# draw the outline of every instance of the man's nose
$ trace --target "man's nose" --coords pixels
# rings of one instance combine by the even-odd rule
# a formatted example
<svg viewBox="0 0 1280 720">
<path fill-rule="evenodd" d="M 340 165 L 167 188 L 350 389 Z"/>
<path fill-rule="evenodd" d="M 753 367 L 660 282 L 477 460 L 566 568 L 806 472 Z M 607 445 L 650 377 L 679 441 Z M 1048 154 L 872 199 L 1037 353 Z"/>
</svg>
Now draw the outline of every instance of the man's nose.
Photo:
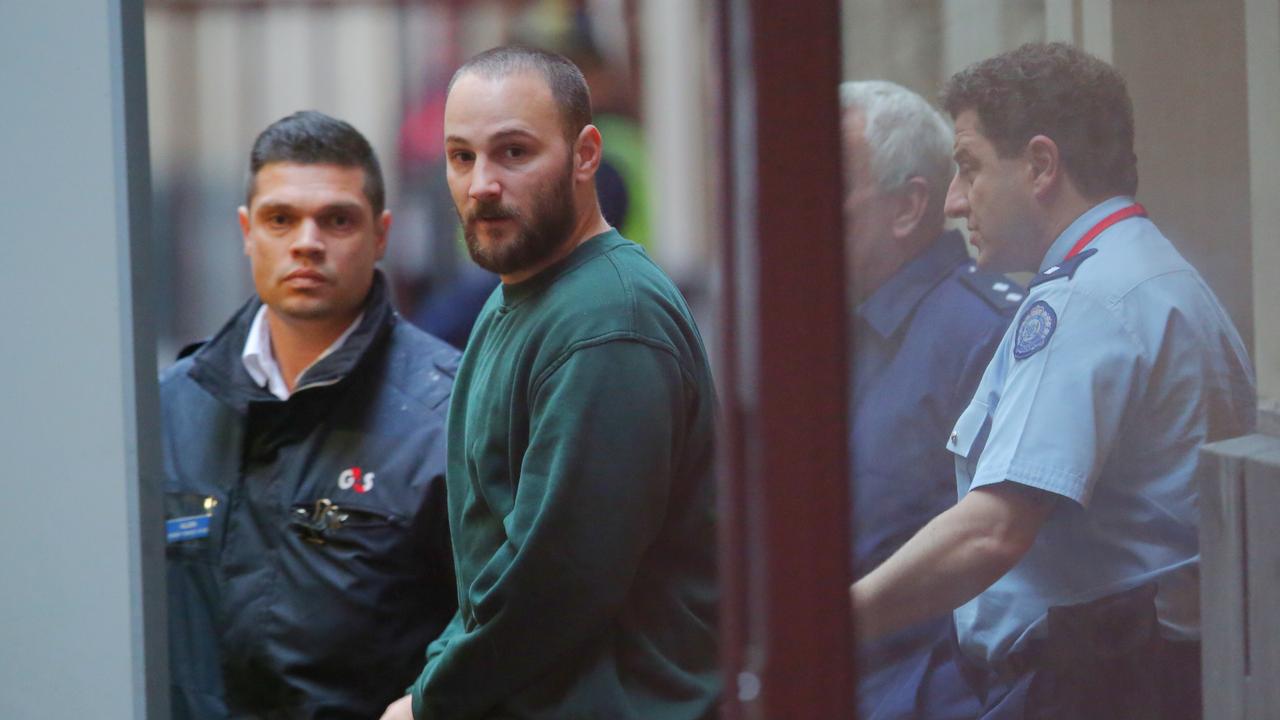
<svg viewBox="0 0 1280 720">
<path fill-rule="evenodd" d="M 321 238 L 320 228 L 314 219 L 306 218 L 298 226 L 290 246 L 291 252 L 296 255 L 316 255 L 323 254 L 325 246 Z"/>
<path fill-rule="evenodd" d="M 491 200 L 501 195 L 501 186 L 498 180 L 497 169 L 494 165 L 481 158 L 477 158 L 473 167 L 470 186 L 469 195 L 472 199 L 481 200 Z"/>
<path fill-rule="evenodd" d="M 947 192 L 944 204 L 944 211 L 947 216 L 953 218 L 964 218 L 969 214 L 969 205 L 967 199 L 967 188 L 963 187 L 963 183 L 957 173 L 953 178 Z"/>
</svg>

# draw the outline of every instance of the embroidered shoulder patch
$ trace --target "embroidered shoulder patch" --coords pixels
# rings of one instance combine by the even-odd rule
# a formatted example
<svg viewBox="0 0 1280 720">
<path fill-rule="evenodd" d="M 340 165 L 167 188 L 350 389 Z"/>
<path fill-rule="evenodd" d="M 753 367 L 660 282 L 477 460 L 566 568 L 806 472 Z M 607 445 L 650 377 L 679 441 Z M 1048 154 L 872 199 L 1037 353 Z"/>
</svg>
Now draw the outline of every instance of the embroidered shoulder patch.
<svg viewBox="0 0 1280 720">
<path fill-rule="evenodd" d="M 1023 315 L 1016 332 L 1013 351 L 1015 358 L 1020 360 L 1029 357 L 1045 347 L 1055 330 L 1057 323 L 1056 314 L 1050 305 L 1042 300 L 1033 303 Z"/>
</svg>

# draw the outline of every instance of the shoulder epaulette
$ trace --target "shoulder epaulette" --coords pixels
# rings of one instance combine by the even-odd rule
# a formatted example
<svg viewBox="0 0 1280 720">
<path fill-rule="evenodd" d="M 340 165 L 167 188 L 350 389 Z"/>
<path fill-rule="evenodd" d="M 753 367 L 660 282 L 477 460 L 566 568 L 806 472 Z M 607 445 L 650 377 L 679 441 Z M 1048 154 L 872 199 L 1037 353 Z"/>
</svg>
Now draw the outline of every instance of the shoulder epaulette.
<svg viewBox="0 0 1280 720">
<path fill-rule="evenodd" d="M 196 352 L 208 342 L 208 338 L 190 343 L 181 348 L 175 357 L 175 361 L 188 357 Z"/>
<path fill-rule="evenodd" d="M 1034 276 L 1027 287 L 1031 288 L 1046 282 L 1063 278 L 1071 278 L 1082 263 L 1097 252 L 1096 248 L 1089 248 L 1080 252 L 1073 257 L 1049 268 L 1044 272 Z"/>
<path fill-rule="evenodd" d="M 1017 283 L 1003 274 L 981 270 L 971 263 L 958 274 L 962 284 L 1000 312 L 1011 312 L 1017 309 L 1026 296 L 1025 290 Z"/>
</svg>

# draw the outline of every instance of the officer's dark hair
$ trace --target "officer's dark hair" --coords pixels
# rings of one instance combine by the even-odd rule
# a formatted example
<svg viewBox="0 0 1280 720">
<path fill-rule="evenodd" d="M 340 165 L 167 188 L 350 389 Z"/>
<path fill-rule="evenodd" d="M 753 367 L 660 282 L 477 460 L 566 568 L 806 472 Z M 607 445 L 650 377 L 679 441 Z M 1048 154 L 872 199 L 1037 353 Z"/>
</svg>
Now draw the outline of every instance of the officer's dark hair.
<svg viewBox="0 0 1280 720">
<path fill-rule="evenodd" d="M 1122 77 L 1111 65 L 1073 46 L 1063 43 L 1030 43 L 1008 52 L 974 64 L 951 77 L 942 91 L 942 103 L 953 119 L 966 110 L 975 110 L 982 133 L 993 144 L 1000 157 L 1007 158 L 1020 154 L 1034 135 L 1043 135 L 1053 140 L 1058 147 L 1062 163 L 1082 195 L 1090 199 L 1136 194 L 1138 183 L 1137 160 L 1134 151 L 1134 126 L 1132 104 Z"/>
<path fill-rule="evenodd" d="M 542 75 L 560 112 L 565 134 L 570 144 L 574 142 L 583 128 L 592 122 L 590 91 L 581 70 L 571 61 L 562 55 L 536 48 L 519 45 L 509 45 L 489 49 L 471 58 L 455 71 L 447 90 L 452 91 L 454 85 L 464 74 L 473 73 L 485 79 L 495 80 L 522 72 L 536 71 Z"/>
<path fill-rule="evenodd" d="M 308 110 L 296 112 L 271 124 L 257 136 L 251 151 L 249 173 L 246 185 L 246 206 L 250 205 L 256 190 L 256 175 L 267 164 L 282 162 L 304 164 L 329 164 L 347 167 L 360 167 L 364 172 L 364 192 L 370 203 L 375 218 L 381 215 L 385 207 L 385 188 L 379 162 L 371 146 L 364 136 L 348 123 L 317 111 Z"/>
</svg>

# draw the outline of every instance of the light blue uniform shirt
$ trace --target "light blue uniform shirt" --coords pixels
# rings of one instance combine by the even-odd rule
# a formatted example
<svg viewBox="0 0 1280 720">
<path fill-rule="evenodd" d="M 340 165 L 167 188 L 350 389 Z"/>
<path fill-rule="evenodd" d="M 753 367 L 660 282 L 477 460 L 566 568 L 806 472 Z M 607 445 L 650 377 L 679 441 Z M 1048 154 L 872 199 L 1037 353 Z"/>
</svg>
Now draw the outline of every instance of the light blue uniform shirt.
<svg viewBox="0 0 1280 720">
<path fill-rule="evenodd" d="M 1227 314 L 1203 280 L 1149 219 L 1137 216 L 1116 223 L 1096 237 L 1085 252 L 1066 262 L 1068 250 L 1097 222 L 1134 201 L 1118 196 L 1095 206 L 1072 223 L 1052 244 L 1025 299 L 947 444 L 956 455 L 959 497 L 977 487 L 1012 481 L 1061 496 L 1024 559 L 983 593 L 954 612 L 959 641 L 966 656 L 996 666 L 1029 638 L 1042 636 L 1047 607 L 1084 602 L 1158 580 L 1157 613 L 1164 634 L 1176 638 L 1198 638 L 1198 494 L 1192 477 L 1201 443 L 1251 432 L 1257 415 L 1253 375 L 1246 351 Z"/>
</svg>

